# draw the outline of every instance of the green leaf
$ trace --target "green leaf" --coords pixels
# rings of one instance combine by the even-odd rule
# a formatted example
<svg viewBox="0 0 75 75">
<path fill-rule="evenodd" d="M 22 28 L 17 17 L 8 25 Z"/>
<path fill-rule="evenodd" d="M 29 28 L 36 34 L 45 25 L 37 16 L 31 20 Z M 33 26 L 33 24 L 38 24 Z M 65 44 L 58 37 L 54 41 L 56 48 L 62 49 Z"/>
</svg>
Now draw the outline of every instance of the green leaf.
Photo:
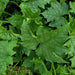
<svg viewBox="0 0 75 75">
<path fill-rule="evenodd" d="M 46 66 L 42 60 L 37 58 L 36 60 L 36 56 L 33 55 L 35 54 L 31 54 L 28 58 L 25 58 L 25 59 L 22 66 L 26 67 L 27 68 L 31 68 L 33 70 L 34 68 L 34 71 L 41 74 L 42 75 L 51 75 L 51 71 L 49 72 L 46 67 Z"/>
<path fill-rule="evenodd" d="M 40 71 L 38 72 L 42 75 L 52 75 L 51 72 L 48 71 L 45 64 L 44 63 L 41 59 L 35 59 L 35 58 L 31 61 L 33 62 L 35 66 L 34 65 L 34 69 L 36 72 Z"/>
<path fill-rule="evenodd" d="M 68 70 L 69 72 L 69 67 L 65 66 L 67 65 L 61 66 L 63 65 L 58 65 L 58 67 L 56 69 L 57 75 L 69 75 Z"/>
<path fill-rule="evenodd" d="M 68 14 L 68 7 L 66 3 L 63 3 L 61 4 L 57 2 L 52 2 L 51 5 L 51 7 L 44 11 L 42 14 L 47 20 L 47 22 L 51 22 L 50 25 L 50 26 L 54 27 L 58 27 L 62 25 L 65 25 L 66 24 L 66 20 L 63 16 L 67 14 Z"/>
<path fill-rule="evenodd" d="M 68 54 L 71 55 L 69 56 L 73 58 L 70 59 L 72 63 L 71 66 L 71 67 L 75 67 L 74 63 L 75 64 L 74 60 L 75 62 L 75 19 L 70 15 L 69 14 L 70 27 L 70 31 L 72 32 L 68 33 L 71 35 L 69 36 L 70 40 L 67 45 L 68 47 L 69 45 L 69 50 L 70 50 Z"/>
<path fill-rule="evenodd" d="M 7 4 L 8 4 L 9 0 L 0 0 L 0 16 L 1 16 L 5 9 Z"/>
<path fill-rule="evenodd" d="M 71 56 L 75 55 L 75 20 L 70 14 L 69 17 L 70 25 L 69 23 L 70 27 L 69 30 L 71 31 L 69 33 L 70 37 L 69 35 L 70 40 L 65 43 L 65 46 L 69 47 L 68 48 L 68 53 L 66 53 L 70 56 L 68 57 L 73 57 Z"/>
<path fill-rule="evenodd" d="M 18 40 L 16 39 L 20 36 L 19 35 L 14 33 L 10 30 L 7 31 L 3 26 L 0 26 L 0 39 L 7 40 L 15 40 L 13 39 Z"/>
<path fill-rule="evenodd" d="M 66 19 L 62 17 L 63 18 L 59 17 L 61 18 L 58 18 L 54 21 L 53 21 L 48 25 L 52 27 L 57 27 L 57 28 L 61 26 L 66 24 Z"/>
<path fill-rule="evenodd" d="M 37 11 L 39 7 L 45 9 L 45 5 L 51 1 L 52 0 L 42 0 L 44 1 L 40 0 L 28 0 L 28 1 L 24 3 L 23 1 L 24 5 L 26 5 L 30 7 L 32 11 Z"/>
<path fill-rule="evenodd" d="M 74 56 L 70 59 L 72 63 L 71 66 L 71 67 L 75 67 L 75 56 Z"/>
<path fill-rule="evenodd" d="M 30 55 L 31 51 L 31 49 L 28 49 L 24 47 L 22 50 L 23 55 L 25 53 L 28 57 Z"/>
<path fill-rule="evenodd" d="M 35 12 L 32 11 L 29 6 L 28 6 L 23 3 L 21 3 L 20 6 L 22 12 L 24 16 L 24 17 L 27 21 L 31 19 L 37 19 L 35 18 L 40 19 L 40 15 L 39 17 L 40 13 L 40 10 L 38 10 Z"/>
<path fill-rule="evenodd" d="M 75 75 L 75 69 L 71 69 L 70 71 L 70 75 Z"/>
<path fill-rule="evenodd" d="M 29 56 L 24 58 L 24 61 L 22 65 L 23 66 L 27 68 L 30 68 L 33 72 L 34 67 L 34 63 L 32 62 L 33 58 L 34 58 L 38 57 L 34 54 L 36 53 L 32 51 Z"/>
<path fill-rule="evenodd" d="M 12 74 L 21 75 L 27 75 L 27 74 L 31 75 L 36 73 L 36 75 L 75 75 L 75 67 L 74 63 L 75 59 L 75 0 L 36 0 L 0 0 L 0 75 L 14 75 Z M 21 67 L 22 65 L 22 69 Z M 31 72 L 32 70 L 32 73 Z"/>
<path fill-rule="evenodd" d="M 31 11 L 30 7 L 26 6 L 23 2 L 20 6 L 21 8 L 21 10 L 25 19 L 29 25 L 32 31 L 35 32 L 40 25 L 42 25 L 42 23 L 43 22 L 39 21 L 43 19 L 40 17 L 40 10 L 39 10 L 35 12 Z"/>
<path fill-rule="evenodd" d="M 75 2 L 70 2 L 70 8 L 72 9 L 69 11 L 75 13 Z"/>
<path fill-rule="evenodd" d="M 9 41 L 11 42 L 5 41 L 0 41 L 0 74 L 2 74 L 6 69 L 6 68 L 9 64 L 13 65 L 13 60 L 12 55 L 16 54 L 15 53 L 13 50 L 13 48 L 17 46 L 16 43 L 18 42 L 14 40 L 15 41 Z"/>
<path fill-rule="evenodd" d="M 27 0 L 21 0 L 24 1 L 29 1 Z"/>
<path fill-rule="evenodd" d="M 28 49 L 36 49 L 37 45 L 38 45 L 37 38 L 33 33 L 30 28 L 26 21 L 24 19 L 21 30 L 21 35 L 22 45 Z"/>
<path fill-rule="evenodd" d="M 69 34 L 75 36 L 75 19 L 70 15 L 69 15 L 70 27 L 70 31 L 72 32 Z"/>
<path fill-rule="evenodd" d="M 52 31 L 54 30 L 50 31 L 48 31 L 43 28 L 45 27 L 39 27 L 37 34 L 38 40 L 40 44 L 38 49 L 36 50 L 36 54 L 44 59 L 46 59 L 48 61 L 52 62 L 65 63 L 65 61 L 58 55 L 60 55 L 66 52 L 66 48 L 63 46 L 65 41 L 68 39 L 68 34 L 67 36 L 68 32 L 68 25 L 64 25 L 66 26 L 61 27 L 56 30 Z"/>
<path fill-rule="evenodd" d="M 39 26 L 42 26 L 42 22 L 40 21 L 35 21 L 33 20 L 29 23 L 28 23 L 30 27 L 31 30 L 33 30 L 31 31 L 35 33 L 38 29 Z"/>
<path fill-rule="evenodd" d="M 68 57 L 73 57 L 71 56 L 75 55 L 75 36 L 70 36 L 70 40 L 66 43 L 65 42 L 65 46 L 69 47 L 68 48 L 68 53 L 67 51 Z"/>
<path fill-rule="evenodd" d="M 31 60 L 33 60 L 29 58 L 25 58 L 25 60 L 22 65 L 23 66 L 27 68 L 29 68 L 33 66 L 33 64 Z"/>
<path fill-rule="evenodd" d="M 62 3 L 66 1 L 67 0 L 60 0 L 60 3 Z"/>
<path fill-rule="evenodd" d="M 20 15 L 12 15 L 12 17 L 8 18 L 8 22 L 14 26 L 12 27 L 16 27 L 20 29 L 22 25 L 23 21 L 23 17 Z"/>
</svg>

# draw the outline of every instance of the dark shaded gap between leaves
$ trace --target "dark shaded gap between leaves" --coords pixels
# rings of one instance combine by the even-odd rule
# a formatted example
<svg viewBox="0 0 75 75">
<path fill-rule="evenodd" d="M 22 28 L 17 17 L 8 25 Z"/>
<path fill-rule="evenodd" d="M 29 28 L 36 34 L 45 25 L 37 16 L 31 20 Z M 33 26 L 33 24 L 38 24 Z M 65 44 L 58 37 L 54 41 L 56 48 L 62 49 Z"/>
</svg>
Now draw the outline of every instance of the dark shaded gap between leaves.
<svg viewBox="0 0 75 75">
<path fill-rule="evenodd" d="M 56 0 L 59 2 L 60 2 L 60 0 Z"/>
<path fill-rule="evenodd" d="M 46 10 L 51 7 L 51 5 L 47 3 L 48 4 L 46 4 L 44 9 L 40 7 L 39 8 L 41 11 L 41 13 L 45 11 Z"/>
<path fill-rule="evenodd" d="M 6 23 L 1 26 L 5 27 L 8 31 L 10 28 L 9 29 L 10 24 L 11 23 Z"/>
<path fill-rule="evenodd" d="M 36 49 L 39 48 L 40 44 L 41 43 L 39 43 L 36 48 Z"/>
<path fill-rule="evenodd" d="M 6 7 L 5 11 L 11 14 L 13 13 L 16 8 L 19 12 L 21 10 L 18 6 L 13 3 L 9 2 Z"/>
<path fill-rule="evenodd" d="M 46 26 L 52 29 L 52 30 L 58 29 L 56 27 L 52 27 L 48 25 L 50 24 L 51 22 L 47 22 L 47 19 L 46 18 L 44 18 L 44 16 L 42 14 L 40 14 L 41 17 L 43 17 L 42 19 L 42 22 Z M 45 21 L 43 22 L 43 21 Z M 46 22 L 44 23 L 44 22 Z"/>
<path fill-rule="evenodd" d="M 39 75 L 36 73 L 32 74 L 35 75 Z"/>
<path fill-rule="evenodd" d="M 75 20 L 75 14 L 71 12 L 70 14 Z"/>
<path fill-rule="evenodd" d="M 66 18 L 66 19 L 69 23 L 69 15 L 65 15 L 62 17 Z"/>
<path fill-rule="evenodd" d="M 70 40 L 69 37 L 64 43 L 64 44 Z M 68 34 L 67 33 L 67 35 L 68 35 Z"/>
<path fill-rule="evenodd" d="M 44 64 L 45 64 L 48 70 L 48 72 L 51 68 L 51 62 L 44 60 Z"/>
</svg>

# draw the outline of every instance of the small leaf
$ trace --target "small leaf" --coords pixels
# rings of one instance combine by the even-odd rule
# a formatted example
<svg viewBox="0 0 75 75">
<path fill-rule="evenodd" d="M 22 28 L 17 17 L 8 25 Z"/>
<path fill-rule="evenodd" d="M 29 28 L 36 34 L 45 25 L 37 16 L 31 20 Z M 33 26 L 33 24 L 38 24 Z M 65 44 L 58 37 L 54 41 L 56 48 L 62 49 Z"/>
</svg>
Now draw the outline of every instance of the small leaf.
<svg viewBox="0 0 75 75">
<path fill-rule="evenodd" d="M 70 8 L 72 9 L 69 11 L 75 13 L 75 2 L 70 2 Z"/>
<path fill-rule="evenodd" d="M 71 66 L 71 67 L 75 67 L 75 56 L 74 56 L 70 59 L 72 63 Z"/>
</svg>

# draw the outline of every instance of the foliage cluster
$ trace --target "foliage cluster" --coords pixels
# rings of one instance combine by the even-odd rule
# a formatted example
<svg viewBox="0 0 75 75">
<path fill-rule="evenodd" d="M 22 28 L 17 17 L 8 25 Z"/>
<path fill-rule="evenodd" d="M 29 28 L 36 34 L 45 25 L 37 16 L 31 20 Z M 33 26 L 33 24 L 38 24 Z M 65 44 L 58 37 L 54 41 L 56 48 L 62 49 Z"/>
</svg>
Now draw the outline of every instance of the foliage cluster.
<svg viewBox="0 0 75 75">
<path fill-rule="evenodd" d="M 16 72 L 14 71 L 17 67 L 19 71 L 19 66 L 21 72 L 18 74 L 16 75 L 24 75 L 27 73 L 30 75 L 35 75 L 33 74 L 40 75 L 75 75 L 75 0 L 0 0 L 0 75 L 14 75 L 8 72 Z M 26 69 L 24 69 L 25 67 Z M 25 70 L 27 69 L 27 71 Z"/>
</svg>

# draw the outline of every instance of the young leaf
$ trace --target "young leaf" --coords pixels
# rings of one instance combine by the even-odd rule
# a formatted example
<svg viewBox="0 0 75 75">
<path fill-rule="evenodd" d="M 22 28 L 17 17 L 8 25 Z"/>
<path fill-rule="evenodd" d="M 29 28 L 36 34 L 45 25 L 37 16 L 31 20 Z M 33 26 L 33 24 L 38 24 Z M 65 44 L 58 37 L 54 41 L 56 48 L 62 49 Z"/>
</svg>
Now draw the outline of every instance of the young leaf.
<svg viewBox="0 0 75 75">
<path fill-rule="evenodd" d="M 70 8 L 72 9 L 69 11 L 75 13 L 75 2 L 70 2 Z"/>
</svg>

